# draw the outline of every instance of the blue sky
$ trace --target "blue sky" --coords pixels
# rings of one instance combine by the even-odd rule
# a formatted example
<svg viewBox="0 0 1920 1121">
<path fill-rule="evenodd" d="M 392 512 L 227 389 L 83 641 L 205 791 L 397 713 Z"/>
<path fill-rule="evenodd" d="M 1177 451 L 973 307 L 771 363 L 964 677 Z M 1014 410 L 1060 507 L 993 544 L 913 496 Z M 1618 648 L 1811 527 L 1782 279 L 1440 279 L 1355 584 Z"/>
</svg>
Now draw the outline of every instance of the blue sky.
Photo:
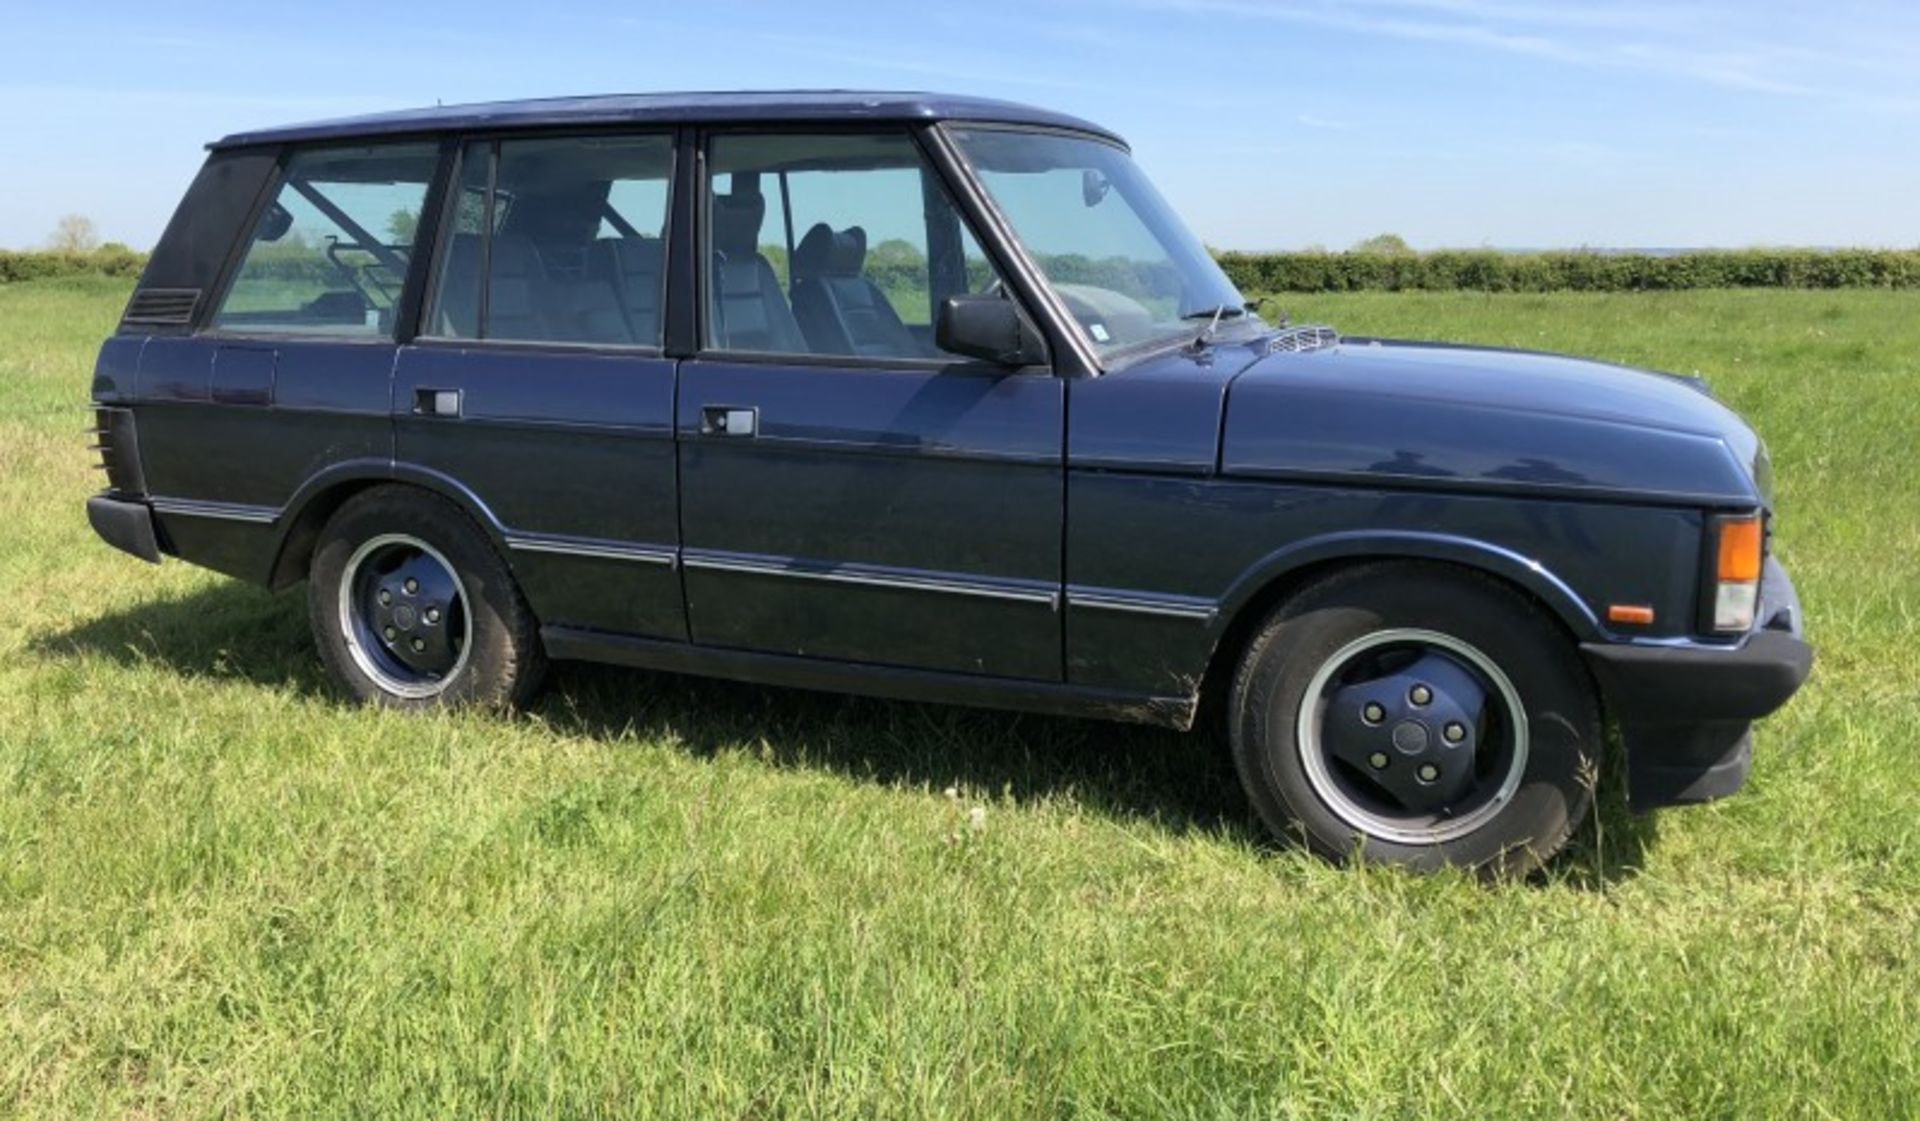
<svg viewBox="0 0 1920 1121">
<path fill-rule="evenodd" d="M 978 0 L 962 4 L 868 3 L 861 0 L 646 2 L 224 4 L 0 1 L 9 64 L 0 74 L 0 247 L 40 244 L 65 212 L 90 215 L 106 237 L 145 247 L 155 239 L 211 137 L 252 126 L 433 103 L 561 94 L 676 89 L 834 87 L 948 90 L 1031 101 L 1094 119 L 1127 135 L 1146 169 L 1207 242 L 1228 248 L 1338 247 L 1388 229 L 1421 246 L 1920 245 L 1920 5 L 1908 0 L 1831 0 L 1821 4 L 1728 0 Z"/>
</svg>

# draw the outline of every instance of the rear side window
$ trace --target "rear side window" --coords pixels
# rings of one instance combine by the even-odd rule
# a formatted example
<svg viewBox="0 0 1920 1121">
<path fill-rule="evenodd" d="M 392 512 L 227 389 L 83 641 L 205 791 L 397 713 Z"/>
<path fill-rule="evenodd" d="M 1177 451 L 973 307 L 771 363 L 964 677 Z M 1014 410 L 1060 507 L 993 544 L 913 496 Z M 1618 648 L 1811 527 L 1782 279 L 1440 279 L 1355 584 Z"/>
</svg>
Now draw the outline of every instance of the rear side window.
<svg viewBox="0 0 1920 1121">
<path fill-rule="evenodd" d="M 427 332 L 441 337 L 616 346 L 660 346 L 665 272 L 664 238 L 673 155 L 670 135 L 476 141 L 465 146 Z"/>
<path fill-rule="evenodd" d="M 302 151 L 288 161 L 278 192 L 257 223 L 243 261 L 213 319 L 214 326 L 226 331 L 366 338 L 391 338 L 394 316 L 413 253 L 415 232 L 438 158 L 435 145 L 414 143 Z"/>
</svg>

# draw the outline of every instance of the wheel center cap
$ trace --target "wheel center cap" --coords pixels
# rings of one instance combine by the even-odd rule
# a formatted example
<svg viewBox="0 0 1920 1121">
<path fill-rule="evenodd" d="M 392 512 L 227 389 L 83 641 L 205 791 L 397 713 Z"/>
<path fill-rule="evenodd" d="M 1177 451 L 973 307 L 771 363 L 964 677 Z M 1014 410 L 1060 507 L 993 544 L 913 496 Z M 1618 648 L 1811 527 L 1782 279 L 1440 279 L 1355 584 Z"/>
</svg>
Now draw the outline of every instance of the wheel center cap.
<svg viewBox="0 0 1920 1121">
<path fill-rule="evenodd" d="M 1409 720 L 1400 723 L 1393 728 L 1391 735 L 1392 742 L 1396 749 L 1405 754 L 1416 754 L 1425 750 L 1430 743 L 1430 734 L 1425 725 L 1417 721 Z"/>
<path fill-rule="evenodd" d="M 414 609 L 406 605 L 399 605 L 393 613 L 393 620 L 396 626 L 403 630 L 411 630 L 416 620 L 416 615 Z"/>
</svg>

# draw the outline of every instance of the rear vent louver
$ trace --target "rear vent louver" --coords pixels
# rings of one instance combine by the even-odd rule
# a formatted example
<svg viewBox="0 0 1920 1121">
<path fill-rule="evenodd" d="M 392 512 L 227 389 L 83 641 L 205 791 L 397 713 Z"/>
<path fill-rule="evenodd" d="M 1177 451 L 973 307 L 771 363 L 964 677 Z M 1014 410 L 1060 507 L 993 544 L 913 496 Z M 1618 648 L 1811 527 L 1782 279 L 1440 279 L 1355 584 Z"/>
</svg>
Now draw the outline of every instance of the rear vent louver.
<svg viewBox="0 0 1920 1121">
<path fill-rule="evenodd" d="M 123 315 L 122 323 L 129 325 L 156 326 L 185 326 L 191 323 L 201 295 L 200 289 L 176 289 L 155 288 L 136 290 Z"/>
<path fill-rule="evenodd" d="M 146 493 L 133 414 L 128 409 L 95 406 L 93 410 L 95 424 L 86 431 L 91 438 L 88 450 L 96 455 L 95 469 L 104 472 L 108 488 L 117 492 L 137 495 Z"/>
</svg>

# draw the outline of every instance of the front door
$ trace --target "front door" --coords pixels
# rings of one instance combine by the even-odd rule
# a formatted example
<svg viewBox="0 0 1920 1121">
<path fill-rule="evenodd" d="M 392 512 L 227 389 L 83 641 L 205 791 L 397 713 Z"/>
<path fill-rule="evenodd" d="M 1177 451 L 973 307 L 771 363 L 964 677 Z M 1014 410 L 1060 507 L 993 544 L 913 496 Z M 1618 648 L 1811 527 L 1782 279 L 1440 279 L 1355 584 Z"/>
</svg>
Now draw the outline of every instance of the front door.
<svg viewBox="0 0 1920 1121">
<path fill-rule="evenodd" d="M 1005 288 L 907 131 L 863 133 L 716 133 L 708 139 L 703 184 L 703 349 L 681 365 L 677 416 L 685 593 L 692 640 L 701 645 L 1034 680 L 1060 680 L 1064 398 L 1062 382 L 1045 369 L 1010 371 L 943 354 L 933 342 L 933 308 L 948 295 Z"/>
<path fill-rule="evenodd" d="M 674 145 L 668 133 L 478 140 L 466 145 L 441 223 L 443 229 L 422 336 L 401 351 L 395 370 L 392 404 L 398 460 L 443 474 L 470 492 L 503 533 L 519 584 L 542 622 L 683 640 L 687 637 L 676 561 L 678 522 L 673 436 L 674 362 L 661 354 L 665 224 Z"/>
</svg>

